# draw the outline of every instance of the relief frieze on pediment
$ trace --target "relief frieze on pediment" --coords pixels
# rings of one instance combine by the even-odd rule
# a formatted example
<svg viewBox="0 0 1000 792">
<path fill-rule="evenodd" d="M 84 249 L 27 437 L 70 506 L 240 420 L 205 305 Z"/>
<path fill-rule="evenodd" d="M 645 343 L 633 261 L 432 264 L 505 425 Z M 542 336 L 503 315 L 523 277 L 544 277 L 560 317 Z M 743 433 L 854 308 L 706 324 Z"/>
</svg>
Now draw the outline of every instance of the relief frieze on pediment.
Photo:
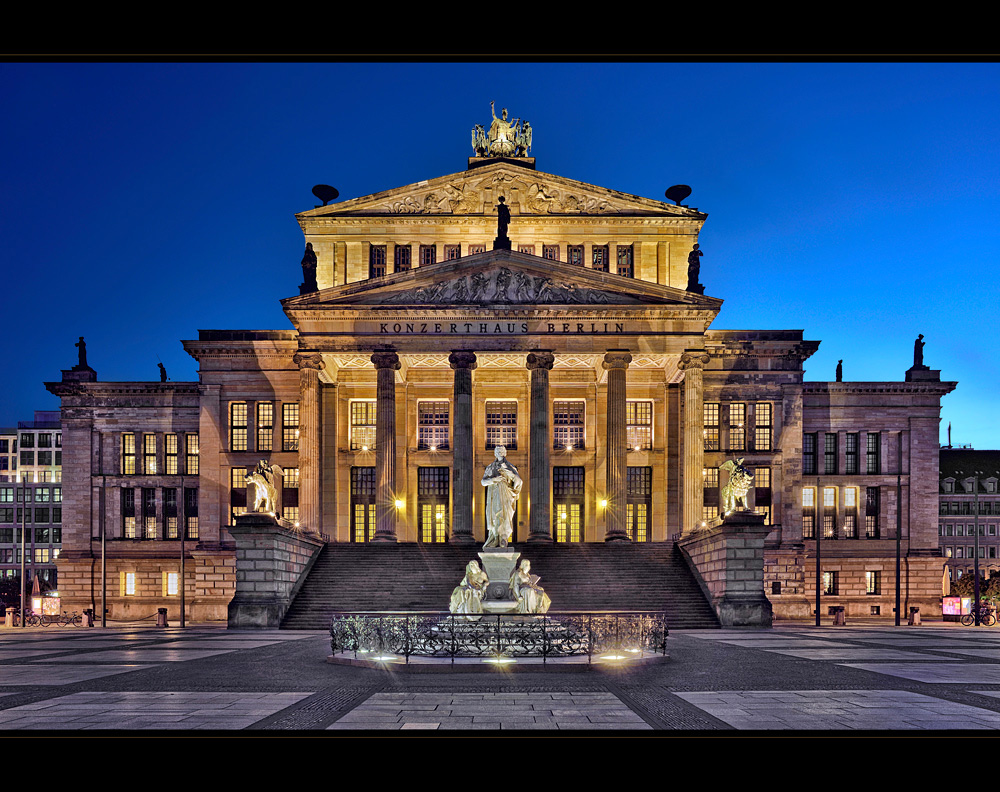
<svg viewBox="0 0 1000 792">
<path fill-rule="evenodd" d="M 381 301 L 388 304 L 417 304 L 440 305 L 471 304 L 606 304 L 612 301 L 634 303 L 638 300 L 594 289 L 579 288 L 571 282 L 557 283 L 552 277 L 534 276 L 521 271 L 514 272 L 503 266 L 491 272 L 479 272 L 391 294 Z"/>
</svg>

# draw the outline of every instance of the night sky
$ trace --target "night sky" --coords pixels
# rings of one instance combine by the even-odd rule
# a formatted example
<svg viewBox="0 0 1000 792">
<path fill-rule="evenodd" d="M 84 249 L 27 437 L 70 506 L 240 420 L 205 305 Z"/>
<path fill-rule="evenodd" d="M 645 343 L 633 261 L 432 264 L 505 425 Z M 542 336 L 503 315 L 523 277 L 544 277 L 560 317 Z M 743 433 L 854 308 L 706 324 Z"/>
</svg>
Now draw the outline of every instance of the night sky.
<svg viewBox="0 0 1000 792">
<path fill-rule="evenodd" d="M 490 121 L 490 99 L 531 124 L 537 170 L 657 200 L 675 183 L 694 188 L 686 203 L 709 214 L 700 239 L 705 294 L 726 300 L 714 327 L 722 329 L 799 329 L 822 345 L 806 363 L 806 380 L 831 380 L 841 358 L 846 381 L 899 381 L 911 365 L 916 334 L 925 334 L 924 362 L 959 387 L 943 398 L 941 441 L 951 421 L 953 443 L 1000 449 L 995 398 L 1000 359 L 995 337 L 1000 230 L 1000 63 L 527 63 L 1 63 L 0 212 L 6 323 L 0 358 L 4 380 L 0 427 L 31 418 L 35 409 L 59 409 L 43 385 L 77 362 L 77 336 L 86 336 L 89 362 L 101 380 L 158 380 L 158 358 L 173 380 L 197 380 L 196 364 L 180 346 L 202 329 L 291 329 L 278 300 L 298 294 L 304 241 L 293 214 L 317 206 L 313 184 L 332 184 L 344 200 L 465 170 L 472 126 Z"/>
</svg>

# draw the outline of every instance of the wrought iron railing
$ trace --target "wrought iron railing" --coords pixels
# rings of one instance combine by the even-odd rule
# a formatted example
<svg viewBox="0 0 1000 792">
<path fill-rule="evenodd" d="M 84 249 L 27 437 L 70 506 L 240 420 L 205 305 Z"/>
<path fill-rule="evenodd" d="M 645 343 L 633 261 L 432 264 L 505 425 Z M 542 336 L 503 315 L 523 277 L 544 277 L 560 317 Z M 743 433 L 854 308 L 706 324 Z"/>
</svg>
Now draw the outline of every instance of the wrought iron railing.
<svg viewBox="0 0 1000 792">
<path fill-rule="evenodd" d="M 667 620 L 663 611 L 631 611 L 567 612 L 540 614 L 489 614 L 470 616 L 440 612 L 347 612 L 334 614 L 330 630 L 332 654 L 346 653 L 401 656 L 408 663 L 411 656 L 451 659 L 462 657 L 503 658 L 539 657 L 543 659 L 586 655 L 590 663 L 595 656 L 635 657 L 647 654 L 666 654 Z"/>
</svg>

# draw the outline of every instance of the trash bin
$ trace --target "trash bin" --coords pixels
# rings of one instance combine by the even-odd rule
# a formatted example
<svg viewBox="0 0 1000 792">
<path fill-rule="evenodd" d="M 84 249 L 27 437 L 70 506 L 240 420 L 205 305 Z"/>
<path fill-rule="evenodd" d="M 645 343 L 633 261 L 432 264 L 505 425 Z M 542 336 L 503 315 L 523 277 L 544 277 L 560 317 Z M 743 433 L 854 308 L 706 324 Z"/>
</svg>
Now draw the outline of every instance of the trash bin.
<svg viewBox="0 0 1000 792">
<path fill-rule="evenodd" d="M 158 608 L 157 617 L 157 627 L 167 627 L 167 608 Z"/>
<path fill-rule="evenodd" d="M 910 626 L 919 625 L 921 624 L 919 607 L 909 607 L 909 616 L 908 623 Z"/>
<path fill-rule="evenodd" d="M 835 606 L 833 609 L 834 618 L 833 623 L 834 626 L 846 626 L 846 608 L 843 606 Z"/>
<path fill-rule="evenodd" d="M 5 627 L 13 627 L 14 623 L 15 615 L 18 609 L 12 608 L 7 608 L 5 614 Z"/>
</svg>

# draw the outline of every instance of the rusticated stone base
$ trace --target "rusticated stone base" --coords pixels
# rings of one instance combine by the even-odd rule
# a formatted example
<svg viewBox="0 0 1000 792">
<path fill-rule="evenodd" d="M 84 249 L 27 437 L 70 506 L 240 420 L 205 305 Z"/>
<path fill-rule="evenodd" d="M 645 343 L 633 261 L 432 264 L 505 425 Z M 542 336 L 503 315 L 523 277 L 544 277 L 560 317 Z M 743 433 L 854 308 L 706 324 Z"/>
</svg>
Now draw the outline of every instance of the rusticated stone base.
<svg viewBox="0 0 1000 792">
<path fill-rule="evenodd" d="M 751 513 L 738 512 L 731 515 L 719 524 L 690 534 L 679 540 L 678 545 L 686 557 L 706 596 L 712 604 L 723 627 L 739 626 L 770 627 L 773 619 L 772 605 L 764 593 L 764 541 L 771 528 L 764 525 L 764 516 Z"/>
</svg>

